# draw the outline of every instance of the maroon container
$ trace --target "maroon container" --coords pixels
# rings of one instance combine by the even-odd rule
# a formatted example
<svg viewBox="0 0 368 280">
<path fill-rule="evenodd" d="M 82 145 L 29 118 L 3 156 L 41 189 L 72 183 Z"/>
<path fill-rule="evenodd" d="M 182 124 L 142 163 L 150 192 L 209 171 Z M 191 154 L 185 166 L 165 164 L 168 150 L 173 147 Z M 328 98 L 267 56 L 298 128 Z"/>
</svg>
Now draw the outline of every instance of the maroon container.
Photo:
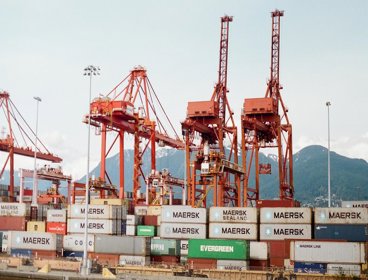
<svg viewBox="0 0 368 280">
<path fill-rule="evenodd" d="M 299 201 L 291 200 L 258 200 L 256 204 L 257 209 L 258 208 L 267 207 L 300 207 L 300 203 Z"/>
<path fill-rule="evenodd" d="M 290 244 L 291 240 L 269 240 L 265 242 L 267 242 L 269 247 L 269 254 L 270 258 L 279 258 L 288 259 L 290 256 Z"/>
<path fill-rule="evenodd" d="M 174 265 L 180 263 L 180 257 L 176 256 L 151 256 L 151 263 L 154 264 L 161 264 Z"/>
<path fill-rule="evenodd" d="M 144 216 L 143 217 L 143 224 L 149 226 L 158 226 L 158 216 L 148 215 Z"/>
<path fill-rule="evenodd" d="M 268 270 L 269 266 L 269 260 L 250 260 L 249 263 L 249 269 L 252 270 L 264 271 Z"/>
<path fill-rule="evenodd" d="M 213 259 L 208 259 L 188 258 L 187 263 L 188 267 L 191 269 L 217 269 L 217 260 Z"/>
<path fill-rule="evenodd" d="M 32 250 L 32 255 L 34 258 L 41 259 L 55 259 L 57 256 L 57 252 L 55 251 L 36 250 Z"/>
<path fill-rule="evenodd" d="M 88 254 L 89 258 L 93 260 L 96 260 L 99 264 L 103 265 L 112 266 L 117 266 L 119 263 L 119 255 L 111 254 L 90 253 L 88 253 Z"/>
<path fill-rule="evenodd" d="M 26 225 L 27 221 L 25 217 L 9 216 L 0 216 L 0 230 L 11 231 L 11 230 L 16 231 L 25 231 L 26 229 Z"/>
<path fill-rule="evenodd" d="M 270 258 L 269 263 L 270 261 L 270 267 L 273 268 L 284 268 L 284 258 Z"/>
</svg>

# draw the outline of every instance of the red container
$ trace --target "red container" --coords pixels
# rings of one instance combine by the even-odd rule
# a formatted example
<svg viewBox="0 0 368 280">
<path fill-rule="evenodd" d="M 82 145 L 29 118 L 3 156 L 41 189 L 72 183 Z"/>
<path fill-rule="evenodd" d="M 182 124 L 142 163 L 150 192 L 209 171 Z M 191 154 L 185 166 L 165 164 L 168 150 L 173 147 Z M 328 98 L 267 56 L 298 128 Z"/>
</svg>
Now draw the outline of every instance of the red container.
<svg viewBox="0 0 368 280">
<path fill-rule="evenodd" d="M 269 263 L 270 261 L 270 267 L 273 268 L 284 268 L 284 258 L 270 258 Z"/>
<path fill-rule="evenodd" d="M 93 260 L 96 260 L 99 264 L 103 265 L 112 266 L 117 266 L 119 263 L 119 255 L 111 254 L 90 253 L 89 254 L 88 252 L 88 257 Z"/>
<path fill-rule="evenodd" d="M 286 259 L 290 258 L 290 241 L 292 240 L 273 240 L 271 241 L 265 241 L 268 243 L 269 247 L 269 257 L 272 258 L 281 258 Z"/>
<path fill-rule="evenodd" d="M 180 257 L 178 256 L 151 256 L 151 263 L 156 264 L 161 264 L 174 265 L 180 263 Z"/>
<path fill-rule="evenodd" d="M 32 256 L 36 258 L 45 259 L 55 259 L 57 256 L 57 252 L 55 251 L 36 250 L 32 250 Z"/>
<path fill-rule="evenodd" d="M 158 216 L 148 215 L 144 216 L 143 217 L 143 224 L 149 226 L 158 226 Z"/>
<path fill-rule="evenodd" d="M 269 260 L 250 260 L 249 263 L 249 269 L 252 270 L 264 271 L 268 270 L 269 266 Z"/>
<path fill-rule="evenodd" d="M 0 230 L 4 230 L 7 231 L 11 230 L 16 231 L 25 231 L 26 229 L 26 223 L 27 221 L 25 217 L 9 216 L 0 216 Z"/>
<path fill-rule="evenodd" d="M 67 233 L 67 225 L 66 223 L 52 222 L 48 222 L 46 225 L 46 231 L 52 233 L 60 234 L 62 235 L 66 235 Z"/>
<path fill-rule="evenodd" d="M 257 209 L 258 208 L 267 207 L 300 207 L 300 203 L 299 201 L 291 200 L 258 200 L 256 204 Z"/>
<path fill-rule="evenodd" d="M 191 269 L 217 269 L 217 260 L 213 259 L 205 259 L 191 258 L 187 260 L 188 267 Z"/>
</svg>

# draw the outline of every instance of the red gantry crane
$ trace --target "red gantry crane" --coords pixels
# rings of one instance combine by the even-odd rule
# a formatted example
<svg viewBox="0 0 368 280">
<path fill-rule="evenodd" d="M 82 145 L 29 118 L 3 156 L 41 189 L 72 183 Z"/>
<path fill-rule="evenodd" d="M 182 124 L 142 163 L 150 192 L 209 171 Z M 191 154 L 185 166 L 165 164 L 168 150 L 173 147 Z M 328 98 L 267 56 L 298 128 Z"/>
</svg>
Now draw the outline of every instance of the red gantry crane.
<svg viewBox="0 0 368 280">
<path fill-rule="evenodd" d="M 182 123 L 182 131 L 185 138 L 186 167 L 187 181 L 187 195 L 188 205 L 195 207 L 206 207 L 207 205 L 220 206 L 240 206 L 241 202 L 241 177 L 243 173 L 242 167 L 238 165 L 237 129 L 227 97 L 228 90 L 227 85 L 229 25 L 233 18 L 230 16 L 223 16 L 221 20 L 220 55 L 219 63 L 218 80 L 216 84 L 210 101 L 202 101 L 188 102 L 187 113 L 186 119 Z M 209 201 L 208 197 L 211 190 L 213 194 L 213 202 Z M 228 151 L 225 145 L 225 138 L 230 142 Z"/>
<path fill-rule="evenodd" d="M 0 137 L 0 151 L 8 153 L 4 164 L 0 172 L 0 177 L 2 177 L 8 162 L 9 164 L 10 175 L 9 188 L 9 201 L 14 202 L 14 155 L 19 155 L 29 157 L 35 157 L 35 151 L 27 143 L 34 145 L 35 134 L 25 120 L 9 97 L 9 93 L 4 91 L 0 93 L 0 106 L 3 112 L 5 119 L 4 123 L 7 134 Z M 50 153 L 43 143 L 38 138 L 38 145 L 36 153 L 36 158 L 55 163 L 60 163 L 62 159 Z M 23 145 L 19 142 L 23 140 Z M 16 134 L 20 136 L 18 139 Z"/>
<path fill-rule="evenodd" d="M 272 19 L 272 28 L 271 59 L 270 78 L 267 85 L 266 93 L 264 98 L 245 98 L 241 118 L 242 140 L 242 159 L 245 176 L 243 190 L 244 204 L 247 205 L 247 198 L 251 205 L 259 199 L 260 181 L 260 174 L 271 174 L 271 164 L 259 163 L 259 150 L 262 148 L 277 148 L 278 159 L 279 191 L 279 196 L 281 200 L 293 200 L 294 193 L 293 176 L 292 132 L 292 127 L 287 114 L 288 110 L 285 106 L 280 93 L 281 87 L 279 80 L 280 44 L 280 18 L 284 15 L 283 11 L 276 10 L 271 13 Z M 252 167 L 254 168 L 255 176 L 255 186 L 250 186 L 249 179 Z"/>
<path fill-rule="evenodd" d="M 106 158 L 116 143 L 118 141 L 119 149 L 119 198 L 124 198 L 124 133 L 132 134 L 134 138 L 133 193 L 133 204 L 145 203 L 144 199 L 137 194 L 141 191 L 141 183 L 146 181 L 142 168 L 142 164 L 150 164 L 151 170 L 156 171 L 156 143 L 161 147 L 166 146 L 177 149 L 184 149 L 184 145 L 176 132 L 155 92 L 144 68 L 140 66 L 136 67 L 119 83 L 105 96 L 94 99 L 90 105 L 90 111 L 91 125 L 98 127 L 101 131 L 101 153 L 100 176 L 95 180 L 98 184 L 92 182 L 91 186 L 96 188 L 97 186 L 113 185 L 106 169 Z M 115 137 L 110 146 L 107 145 L 107 132 L 115 133 Z M 150 147 L 150 162 L 142 162 L 144 153 L 148 151 Z M 168 123 L 175 135 L 174 137 L 170 137 L 164 125 Z M 105 198 L 106 189 L 100 187 L 100 197 Z M 163 113 L 165 120 L 159 118 L 159 113 Z M 88 122 L 88 117 L 87 115 L 84 122 Z"/>
</svg>

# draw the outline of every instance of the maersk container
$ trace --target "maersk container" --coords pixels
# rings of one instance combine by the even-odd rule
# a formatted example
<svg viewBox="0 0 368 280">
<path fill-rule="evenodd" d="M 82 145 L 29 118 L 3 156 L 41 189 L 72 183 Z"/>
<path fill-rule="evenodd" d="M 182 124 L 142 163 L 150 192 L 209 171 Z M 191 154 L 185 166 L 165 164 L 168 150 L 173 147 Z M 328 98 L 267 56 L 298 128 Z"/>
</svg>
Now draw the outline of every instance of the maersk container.
<svg viewBox="0 0 368 280">
<path fill-rule="evenodd" d="M 145 266 L 150 265 L 150 257 L 142 256 L 136 256 L 124 255 L 120 255 L 119 260 L 119 265 L 136 266 Z"/>
<path fill-rule="evenodd" d="M 91 219 L 116 219 L 121 220 L 126 219 L 126 211 L 122 210 L 122 206 L 106 205 L 89 205 L 88 208 L 88 218 Z M 85 216 L 85 205 L 81 204 L 73 204 L 68 206 L 68 218 L 84 218 Z"/>
<path fill-rule="evenodd" d="M 47 212 L 47 222 L 51 222 L 66 223 L 67 220 L 66 209 L 48 209 Z"/>
<path fill-rule="evenodd" d="M 220 270 L 234 270 L 238 271 L 247 270 L 249 269 L 249 261 L 235 260 L 217 260 L 217 269 Z"/>
<path fill-rule="evenodd" d="M 353 242 L 341 242 L 319 241 L 291 241 L 290 246 L 290 259 L 296 262 L 306 262 L 329 263 L 336 263 L 359 264 L 365 262 L 365 252 L 363 243 Z"/>
<path fill-rule="evenodd" d="M 10 252 L 9 252 L 12 257 L 23 258 L 31 258 L 32 256 L 32 250 L 26 249 L 10 249 Z"/>
<path fill-rule="evenodd" d="M 311 225 L 303 224 L 260 224 L 260 240 L 271 240 L 298 239 L 311 239 Z"/>
<path fill-rule="evenodd" d="M 210 259 L 225 260 L 249 260 L 249 241 L 243 240 L 230 240 L 208 239 L 190 239 L 188 243 L 189 246 L 188 251 L 188 258 Z"/>
<path fill-rule="evenodd" d="M 347 264 L 327 264 L 327 274 L 337 275 L 341 275 L 343 274 L 349 276 L 351 275 L 356 276 L 360 276 L 361 274 L 361 265 Z"/>
<path fill-rule="evenodd" d="M 43 232 L 35 232 L 13 231 L 8 232 L 8 249 L 24 249 L 35 250 L 56 251 L 57 249 L 57 238 L 56 234 Z"/>
<path fill-rule="evenodd" d="M 143 256 L 149 256 L 150 252 L 151 244 L 151 239 L 148 237 L 143 237 L 121 236 L 113 236 L 107 235 L 99 234 L 95 236 L 95 253 L 110 254 L 128 255 Z"/>
<path fill-rule="evenodd" d="M 333 239 L 343 240 L 347 241 L 356 242 L 368 242 L 368 225 L 342 225 L 322 224 L 318 224 L 314 226 L 314 239 L 320 240 Z"/>
<path fill-rule="evenodd" d="M 16 216 L 21 217 L 28 216 L 29 214 L 30 209 L 29 205 L 28 205 L 24 203 L 7 203 L 4 202 L 0 203 L 0 216 Z"/>
<path fill-rule="evenodd" d="M 147 236 L 152 237 L 156 235 L 156 228 L 155 226 L 151 226 L 139 225 L 137 227 L 137 236 Z"/>
<path fill-rule="evenodd" d="M 169 256 L 180 256 L 181 249 L 180 244 L 181 246 L 180 240 L 172 239 L 151 239 L 151 255 L 156 256 L 168 255 Z"/>
<path fill-rule="evenodd" d="M 70 235 L 65 235 L 63 238 L 63 249 L 69 251 L 84 251 L 84 242 L 85 238 L 84 234 L 72 234 Z M 92 234 L 88 234 L 88 240 L 87 251 L 90 252 L 94 252 L 94 248 L 95 236 Z"/>
<path fill-rule="evenodd" d="M 88 219 L 88 232 L 92 234 L 120 234 L 121 229 L 121 225 L 120 223 L 118 227 L 118 221 L 116 220 L 91 219 L 90 219 Z M 68 233 L 84 233 L 85 229 L 85 220 L 83 219 L 68 219 L 68 223 L 67 227 Z"/>
<path fill-rule="evenodd" d="M 358 208 L 362 207 L 363 208 L 368 208 L 368 201 L 342 201 L 342 207 L 345 208 Z"/>
<path fill-rule="evenodd" d="M 250 259 L 253 260 L 268 260 L 269 256 L 269 247 L 267 242 L 264 242 L 250 241 Z"/>
<path fill-rule="evenodd" d="M 257 213 L 258 209 L 253 207 L 211 207 L 209 211 L 209 219 L 210 223 L 256 223 L 258 222 Z"/>
<path fill-rule="evenodd" d="M 242 224 L 220 223 L 210 223 L 209 226 L 209 238 L 228 239 L 238 239 L 253 240 L 257 240 L 257 228 L 258 228 L 257 224 Z"/>
<path fill-rule="evenodd" d="M 194 208 L 190 206 L 168 206 L 166 205 L 161 207 L 162 210 L 161 215 L 161 223 L 175 223 L 198 224 L 205 224 L 207 221 L 207 208 Z"/>
<path fill-rule="evenodd" d="M 323 263 L 317 263 L 299 262 L 294 262 L 294 272 L 297 273 L 319 274 L 322 274 L 326 273 L 327 269 L 327 264 Z"/>
<path fill-rule="evenodd" d="M 289 207 L 285 208 L 260 208 L 260 223 L 265 224 L 311 224 L 312 218 L 312 209 L 310 208 Z"/>
<path fill-rule="evenodd" d="M 204 224 L 196 224 L 174 223 L 162 223 L 160 227 L 160 237 L 164 238 L 183 239 L 203 239 L 207 237 L 206 230 L 206 225 Z"/>
<path fill-rule="evenodd" d="M 315 224 L 368 224 L 368 208 L 314 208 L 315 214 L 314 221 L 315 219 Z"/>
<path fill-rule="evenodd" d="M 183 256 L 187 256 L 188 254 L 188 240 L 180 240 L 180 255 Z"/>
</svg>

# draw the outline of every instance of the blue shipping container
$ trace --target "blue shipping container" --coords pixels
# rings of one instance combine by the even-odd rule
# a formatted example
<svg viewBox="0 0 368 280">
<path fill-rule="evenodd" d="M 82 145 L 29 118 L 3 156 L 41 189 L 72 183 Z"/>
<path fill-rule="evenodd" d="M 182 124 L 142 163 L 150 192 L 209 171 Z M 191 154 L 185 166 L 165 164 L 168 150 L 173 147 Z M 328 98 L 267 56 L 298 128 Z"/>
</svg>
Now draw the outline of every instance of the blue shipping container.
<svg viewBox="0 0 368 280">
<path fill-rule="evenodd" d="M 13 257 L 26 257 L 30 258 L 32 255 L 32 250 L 26 249 L 11 249 L 10 251 L 10 255 Z"/>
<path fill-rule="evenodd" d="M 63 251 L 63 257 L 70 258 L 83 258 L 83 253 L 84 255 L 83 251 Z"/>
<path fill-rule="evenodd" d="M 327 264 L 319 263 L 311 263 L 299 262 L 295 262 L 294 265 L 294 272 L 297 273 L 319 273 L 323 274 L 326 273 L 327 268 Z"/>
<path fill-rule="evenodd" d="M 314 238 L 317 240 L 326 239 L 345 240 L 351 242 L 368 242 L 368 225 L 340 225 L 322 224 L 318 224 L 314 226 Z"/>
</svg>

